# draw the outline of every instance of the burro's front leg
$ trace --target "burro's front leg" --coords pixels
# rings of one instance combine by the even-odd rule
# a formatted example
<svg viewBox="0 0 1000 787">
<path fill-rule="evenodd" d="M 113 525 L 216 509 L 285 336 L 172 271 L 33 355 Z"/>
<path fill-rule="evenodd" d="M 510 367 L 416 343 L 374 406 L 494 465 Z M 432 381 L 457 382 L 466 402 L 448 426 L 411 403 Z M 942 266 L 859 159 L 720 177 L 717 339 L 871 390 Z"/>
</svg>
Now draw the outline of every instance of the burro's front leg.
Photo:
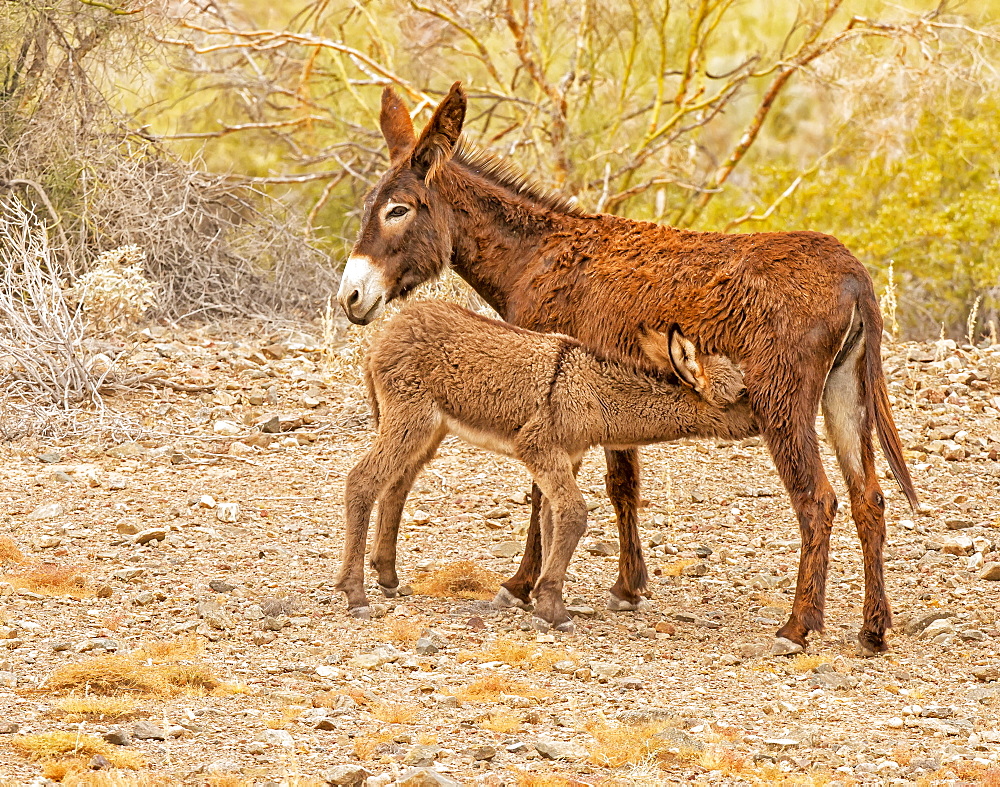
<svg viewBox="0 0 1000 787">
<path fill-rule="evenodd" d="M 568 455 L 561 453 L 555 456 L 535 456 L 526 462 L 546 500 L 545 505 L 547 509 L 542 516 L 542 527 L 549 530 L 542 533 L 543 553 L 542 569 L 534 589 L 536 626 L 542 628 L 552 627 L 559 631 L 572 632 L 575 626 L 565 607 L 562 591 L 566 573 L 574 551 L 586 528 L 587 509 L 582 495 L 575 482 L 573 463 Z"/>
</svg>

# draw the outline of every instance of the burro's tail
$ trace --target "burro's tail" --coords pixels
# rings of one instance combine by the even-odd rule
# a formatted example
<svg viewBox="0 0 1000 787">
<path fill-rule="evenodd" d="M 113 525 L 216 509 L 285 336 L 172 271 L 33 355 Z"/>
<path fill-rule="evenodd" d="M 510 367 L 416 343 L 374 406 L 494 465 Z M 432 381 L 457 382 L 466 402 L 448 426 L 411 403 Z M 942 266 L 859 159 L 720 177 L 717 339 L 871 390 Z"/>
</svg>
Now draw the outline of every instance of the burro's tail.
<svg viewBox="0 0 1000 787">
<path fill-rule="evenodd" d="M 869 288 L 859 300 L 858 304 L 863 323 L 865 350 L 864 369 L 866 388 L 873 406 L 875 429 L 884 453 L 898 485 L 915 512 L 919 504 L 917 494 L 903 455 L 902 444 L 892 415 L 886 382 L 881 361 L 881 345 L 883 321 L 873 290 Z"/>
</svg>

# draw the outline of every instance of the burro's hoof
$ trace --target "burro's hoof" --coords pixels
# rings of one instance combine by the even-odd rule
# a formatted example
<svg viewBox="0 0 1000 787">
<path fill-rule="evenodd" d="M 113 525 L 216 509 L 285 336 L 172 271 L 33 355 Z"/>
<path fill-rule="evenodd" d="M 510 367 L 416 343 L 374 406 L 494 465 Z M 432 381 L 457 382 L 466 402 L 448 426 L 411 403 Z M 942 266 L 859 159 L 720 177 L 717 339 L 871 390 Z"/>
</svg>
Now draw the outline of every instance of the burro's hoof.
<svg viewBox="0 0 1000 787">
<path fill-rule="evenodd" d="M 643 598 L 633 602 L 623 599 L 611 594 L 606 607 L 611 611 L 619 612 L 626 611 L 637 611 L 643 606 Z"/>
<path fill-rule="evenodd" d="M 555 630 L 563 633 L 570 634 L 574 634 L 576 630 L 576 626 L 573 620 L 567 620 L 555 626 Z"/>
<path fill-rule="evenodd" d="M 518 608 L 524 610 L 528 610 L 532 607 L 517 597 L 506 588 L 501 586 L 491 603 L 491 606 L 496 609 L 513 608 Z"/>
<path fill-rule="evenodd" d="M 538 616 L 531 617 L 531 626 L 540 633 L 547 633 L 553 630 L 563 633 L 570 634 L 575 633 L 576 628 L 574 622 L 570 619 L 555 625 L 548 621 Z"/>
<path fill-rule="evenodd" d="M 885 653 L 888 649 L 884 635 L 876 634 L 872 632 L 860 631 L 858 637 L 858 652 L 861 657 L 866 658 L 874 657 Z"/>
<path fill-rule="evenodd" d="M 383 595 L 387 598 L 398 598 L 401 594 L 401 589 L 399 585 L 392 587 L 385 586 L 380 584 L 379 586 Z"/>
<path fill-rule="evenodd" d="M 804 648 L 803 646 L 791 640 L 784 637 L 776 637 L 771 648 L 770 655 L 775 657 L 780 656 L 789 656 L 803 652 Z"/>
<path fill-rule="evenodd" d="M 370 606 L 363 606 L 361 607 L 355 607 L 348 610 L 349 613 L 352 617 L 363 620 L 370 620 L 372 615 Z"/>
</svg>

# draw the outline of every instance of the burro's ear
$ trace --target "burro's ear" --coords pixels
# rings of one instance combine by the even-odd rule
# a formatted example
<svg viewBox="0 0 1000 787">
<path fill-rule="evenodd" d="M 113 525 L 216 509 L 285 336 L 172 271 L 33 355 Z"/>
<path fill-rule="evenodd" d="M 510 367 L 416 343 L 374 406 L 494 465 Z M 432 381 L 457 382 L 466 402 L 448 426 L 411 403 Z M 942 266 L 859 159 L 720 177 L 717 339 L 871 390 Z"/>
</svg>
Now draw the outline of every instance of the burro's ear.
<svg viewBox="0 0 1000 787">
<path fill-rule="evenodd" d="M 390 162 L 394 163 L 412 150 L 416 142 L 416 138 L 409 113 L 399 94 L 390 86 L 385 86 L 382 95 L 380 117 L 380 128 L 389 148 Z"/>
<path fill-rule="evenodd" d="M 460 82 L 455 82 L 439 105 L 418 139 L 411 158 L 412 164 L 416 172 L 426 180 L 431 179 L 449 159 L 452 155 L 461 133 L 466 111 L 466 95 Z"/>
<path fill-rule="evenodd" d="M 702 371 L 694 345 L 685 338 L 677 325 L 673 323 L 665 333 L 642 325 L 639 330 L 639 343 L 642 350 L 649 360 L 657 367 L 664 370 L 672 369 L 685 384 L 697 390 L 701 383 Z"/>
</svg>

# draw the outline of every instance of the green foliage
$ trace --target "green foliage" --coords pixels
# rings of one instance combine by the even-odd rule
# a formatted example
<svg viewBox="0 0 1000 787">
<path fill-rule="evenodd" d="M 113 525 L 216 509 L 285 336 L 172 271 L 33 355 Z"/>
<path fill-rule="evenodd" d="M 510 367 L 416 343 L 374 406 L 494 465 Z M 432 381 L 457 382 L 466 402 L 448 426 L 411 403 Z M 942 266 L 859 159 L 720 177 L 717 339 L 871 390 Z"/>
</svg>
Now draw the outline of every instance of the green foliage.
<svg viewBox="0 0 1000 787">
<path fill-rule="evenodd" d="M 845 144 L 838 158 L 829 162 L 780 204 L 767 220 L 741 225 L 746 230 L 816 229 L 836 236 L 872 270 L 878 286 L 883 286 L 889 261 L 894 263 L 899 289 L 899 320 L 905 335 L 925 337 L 937 334 L 942 324 L 950 335 L 964 337 L 967 316 L 977 296 L 983 296 L 979 326 L 996 317 L 1000 287 L 1000 177 L 995 141 L 1000 135 L 1000 100 L 994 95 L 982 95 L 955 105 L 941 97 L 917 116 L 916 124 L 903 138 L 902 150 L 882 150 L 869 154 L 860 145 L 860 136 Z M 772 204 L 799 173 L 797 167 L 789 163 L 758 166 L 754 174 L 762 205 Z"/>
</svg>

